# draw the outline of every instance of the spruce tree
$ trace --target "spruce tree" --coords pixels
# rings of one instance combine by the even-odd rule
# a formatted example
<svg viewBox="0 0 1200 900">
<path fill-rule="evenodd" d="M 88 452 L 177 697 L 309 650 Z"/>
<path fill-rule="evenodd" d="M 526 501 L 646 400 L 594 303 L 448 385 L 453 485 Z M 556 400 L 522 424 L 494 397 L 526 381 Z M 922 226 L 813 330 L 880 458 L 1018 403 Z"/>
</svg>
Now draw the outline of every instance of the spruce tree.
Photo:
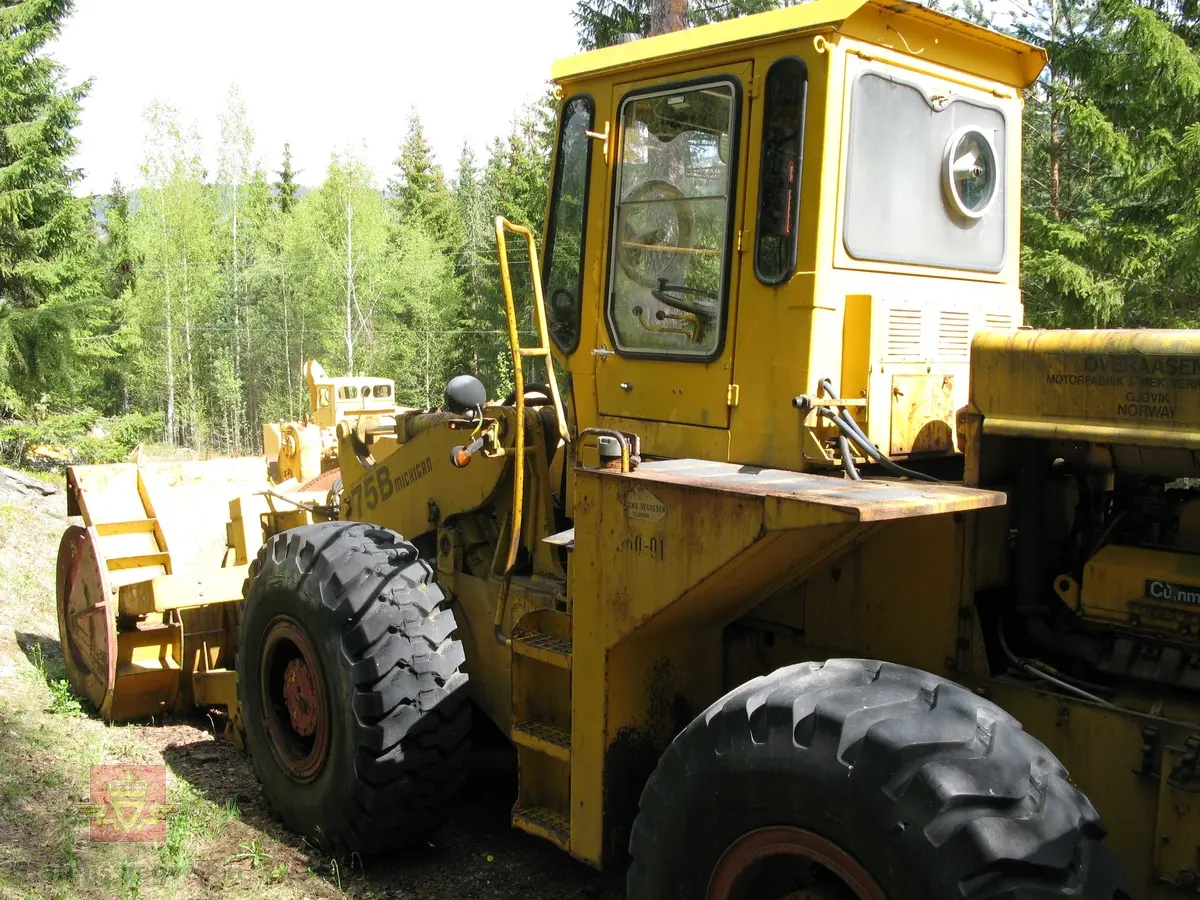
<svg viewBox="0 0 1200 900">
<path fill-rule="evenodd" d="M 1019 36 L 1045 46 L 1050 64 L 1027 94 L 1025 115 L 1022 280 L 1028 316 L 1034 324 L 1055 327 L 1200 325 L 1200 318 L 1200 156 L 1200 58 L 1194 37 L 1198 10 L 1146 0 L 1045 0 L 1017 19 L 1012 27 Z"/>
<path fill-rule="evenodd" d="M 653 33 L 655 23 L 669 18 L 664 8 L 670 0 L 577 0 L 573 12 L 580 47 L 585 50 L 608 46 L 627 35 L 647 36 Z M 686 17 L 689 26 L 697 26 L 790 5 L 789 0 L 689 0 L 686 4 Z"/>
<path fill-rule="evenodd" d="M 10 398 L 29 400 L 62 388 L 71 355 L 74 333 L 86 323 L 86 305 L 96 299 L 93 265 L 94 238 L 89 219 L 89 198 L 75 198 L 71 191 L 81 174 L 68 164 L 77 143 L 73 133 L 78 122 L 81 102 L 90 86 L 86 83 L 69 89 L 61 86 L 62 69 L 47 52 L 47 46 L 58 34 L 73 5 L 71 0 L 0 0 L 0 343 L 0 387 Z"/>
<path fill-rule="evenodd" d="M 299 187 L 295 180 L 296 173 L 292 166 L 292 156 L 289 143 L 285 143 L 283 157 L 282 166 L 278 173 L 279 178 L 273 185 L 276 197 L 280 210 L 285 214 L 290 212 L 294 206 L 298 197 Z"/>
<path fill-rule="evenodd" d="M 462 240 L 462 226 L 458 216 L 457 204 L 448 186 L 444 172 L 434 157 L 433 151 L 425 136 L 422 123 L 414 110 L 409 116 L 407 136 L 394 163 L 398 170 L 387 186 L 401 217 L 406 223 L 422 229 L 434 240 L 442 251 L 452 256 Z"/>
<path fill-rule="evenodd" d="M 100 252 L 103 267 L 104 293 L 109 299 L 116 300 L 132 288 L 134 277 L 134 261 L 130 238 L 130 206 L 129 195 L 118 177 L 114 179 L 110 192 L 101 199 L 102 230 Z"/>
</svg>

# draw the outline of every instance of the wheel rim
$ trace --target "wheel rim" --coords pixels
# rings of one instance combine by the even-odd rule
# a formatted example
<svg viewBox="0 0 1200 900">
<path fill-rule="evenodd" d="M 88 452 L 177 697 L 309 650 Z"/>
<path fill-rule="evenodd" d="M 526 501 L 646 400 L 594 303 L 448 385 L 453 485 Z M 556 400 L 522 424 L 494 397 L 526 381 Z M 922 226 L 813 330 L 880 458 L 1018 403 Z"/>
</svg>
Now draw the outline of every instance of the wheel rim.
<svg viewBox="0 0 1200 900">
<path fill-rule="evenodd" d="M 260 669 L 260 695 L 263 701 L 263 716 L 274 753 L 287 772 L 298 781 L 309 781 L 320 772 L 328 752 L 330 727 L 328 698 L 319 659 L 307 633 L 297 621 L 286 615 L 273 620 L 267 630 Z"/>
<path fill-rule="evenodd" d="M 706 900 L 848 900 L 886 900 L 884 893 L 856 860 L 834 843 L 816 834 L 792 826 L 777 826 L 751 831 L 734 841 L 723 853 L 710 880 Z"/>
</svg>

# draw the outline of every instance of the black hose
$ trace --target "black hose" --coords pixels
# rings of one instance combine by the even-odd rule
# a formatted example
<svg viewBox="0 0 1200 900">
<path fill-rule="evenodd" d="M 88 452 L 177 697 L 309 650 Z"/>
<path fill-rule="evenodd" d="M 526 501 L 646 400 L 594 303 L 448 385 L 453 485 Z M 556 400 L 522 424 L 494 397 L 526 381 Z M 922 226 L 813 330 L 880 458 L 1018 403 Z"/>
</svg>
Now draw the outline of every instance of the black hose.
<svg viewBox="0 0 1200 900">
<path fill-rule="evenodd" d="M 881 466 L 886 471 L 898 477 L 903 477 L 926 482 L 939 483 L 940 479 L 928 474 L 901 466 L 882 453 L 867 437 L 858 424 L 844 407 L 839 410 L 826 406 L 820 411 L 835 424 L 843 434 L 861 450 L 863 454 Z M 835 402 L 839 399 L 830 379 L 826 378 L 820 384 Z"/>
<path fill-rule="evenodd" d="M 1002 626 L 997 631 L 1002 650 L 1009 661 L 1013 665 L 1019 670 L 1037 678 L 1041 679 L 1071 694 L 1111 709 L 1117 708 L 1115 705 L 1093 694 L 1042 671 L 1025 660 L 1018 658 L 1009 647 Z"/>
<path fill-rule="evenodd" d="M 850 416 L 844 412 L 839 414 L 830 407 L 822 407 L 819 412 L 837 426 L 844 437 L 856 445 L 863 454 L 894 476 L 927 482 L 939 482 L 940 480 L 930 475 L 903 467 L 886 456 L 864 435 Z"/>
<path fill-rule="evenodd" d="M 861 481 L 861 476 L 858 471 L 851 454 L 848 440 L 843 434 L 839 434 L 837 441 L 839 452 L 841 456 L 844 471 L 848 478 L 855 481 Z"/>
</svg>

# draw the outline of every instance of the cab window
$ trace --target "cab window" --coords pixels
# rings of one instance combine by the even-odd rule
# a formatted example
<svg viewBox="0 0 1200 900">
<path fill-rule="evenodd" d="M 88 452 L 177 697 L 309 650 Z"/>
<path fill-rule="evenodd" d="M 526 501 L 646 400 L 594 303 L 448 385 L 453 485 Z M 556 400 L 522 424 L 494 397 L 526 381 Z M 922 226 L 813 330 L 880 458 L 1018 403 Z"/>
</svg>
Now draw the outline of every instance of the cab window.
<svg viewBox="0 0 1200 900">
<path fill-rule="evenodd" d="M 618 149 L 607 314 L 609 327 L 618 352 L 637 355 L 692 357 L 701 360 L 714 358 L 721 349 L 731 249 L 732 176 L 735 171 L 737 84 L 727 79 L 638 93 L 624 99 L 620 111 L 620 145 Z"/>
<path fill-rule="evenodd" d="M 565 103 L 562 114 L 545 248 L 545 264 L 543 291 L 548 313 L 548 326 L 551 337 L 563 352 L 572 353 L 578 344 L 587 202 L 587 178 L 590 167 L 591 141 L 585 133 L 592 129 L 594 113 L 592 98 L 578 95 Z"/>
<path fill-rule="evenodd" d="M 765 81 L 761 170 L 755 253 L 755 273 L 761 282 L 773 285 L 786 281 L 794 270 L 796 261 L 803 137 L 807 82 L 806 66 L 799 59 L 785 58 L 777 61 L 769 69 Z"/>
<path fill-rule="evenodd" d="M 958 95 L 884 72 L 867 71 L 857 78 L 852 93 L 843 240 L 848 254 L 856 259 L 998 273 L 1006 261 L 1006 121 L 1003 111 L 985 99 Z"/>
</svg>

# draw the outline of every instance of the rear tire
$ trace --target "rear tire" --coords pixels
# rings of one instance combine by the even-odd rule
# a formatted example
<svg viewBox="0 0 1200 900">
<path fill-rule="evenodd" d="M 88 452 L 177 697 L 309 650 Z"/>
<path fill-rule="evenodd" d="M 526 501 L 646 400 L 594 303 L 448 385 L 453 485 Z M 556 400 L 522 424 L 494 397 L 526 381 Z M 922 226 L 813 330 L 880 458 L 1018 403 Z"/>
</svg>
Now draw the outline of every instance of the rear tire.
<svg viewBox="0 0 1200 900">
<path fill-rule="evenodd" d="M 335 522 L 305 526 L 273 536 L 261 549 L 246 581 L 237 665 L 239 693 L 248 749 L 268 803 L 287 828 L 311 838 L 327 851 L 372 854 L 429 836 L 444 820 L 449 802 L 463 778 L 470 720 L 462 645 L 453 636 L 456 624 L 428 564 L 418 559 L 416 549 L 395 532 L 364 524 Z"/>
<path fill-rule="evenodd" d="M 633 860 L 627 879 L 627 900 L 778 900 L 795 896 L 905 900 L 1045 900 L 1052 898 L 1132 900 L 1117 863 L 1101 842 L 1105 832 L 1091 803 L 1067 781 L 1067 773 L 1050 752 L 998 706 L 949 681 L 906 667 L 860 659 L 794 665 L 748 682 L 714 704 L 675 739 L 645 787 L 629 844 Z"/>
</svg>

